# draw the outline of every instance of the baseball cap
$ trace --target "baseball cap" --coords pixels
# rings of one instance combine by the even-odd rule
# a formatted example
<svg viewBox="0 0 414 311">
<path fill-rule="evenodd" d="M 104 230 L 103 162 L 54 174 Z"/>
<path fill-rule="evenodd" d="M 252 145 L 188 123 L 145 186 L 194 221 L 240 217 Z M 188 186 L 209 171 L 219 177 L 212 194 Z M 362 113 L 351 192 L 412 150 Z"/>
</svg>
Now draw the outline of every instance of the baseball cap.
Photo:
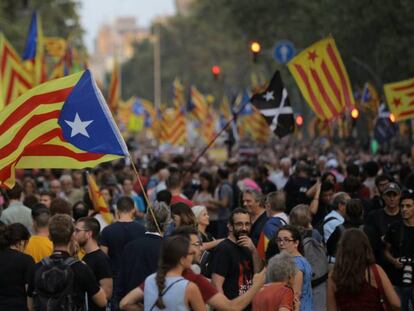
<svg viewBox="0 0 414 311">
<path fill-rule="evenodd" d="M 388 184 L 383 192 L 383 194 L 390 193 L 388 192 L 393 192 L 397 194 L 400 194 L 401 192 L 401 190 L 398 184 L 394 182 L 392 182 L 388 183 Z"/>
</svg>

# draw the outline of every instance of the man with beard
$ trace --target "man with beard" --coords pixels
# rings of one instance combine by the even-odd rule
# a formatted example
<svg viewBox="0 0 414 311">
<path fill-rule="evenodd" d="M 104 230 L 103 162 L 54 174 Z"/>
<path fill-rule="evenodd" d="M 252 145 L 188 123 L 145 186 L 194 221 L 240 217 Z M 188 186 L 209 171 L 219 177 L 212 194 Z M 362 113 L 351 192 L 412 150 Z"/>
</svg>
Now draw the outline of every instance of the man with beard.
<svg viewBox="0 0 414 311">
<path fill-rule="evenodd" d="M 219 244 L 214 251 L 212 263 L 212 282 L 215 287 L 229 299 L 233 299 L 238 296 L 243 295 L 252 285 L 253 273 L 261 270 L 262 266 L 262 262 L 256 249 L 252 241 L 249 237 L 251 226 L 251 220 L 249 212 L 245 209 L 241 208 L 236 208 L 230 216 L 228 225 L 229 233 L 228 238 Z"/>
<path fill-rule="evenodd" d="M 100 230 L 100 224 L 94 217 L 85 217 L 80 219 L 76 222 L 75 229 L 75 238 L 78 243 L 84 250 L 86 254 L 82 259 L 91 269 L 97 281 L 104 291 L 108 300 L 112 295 L 113 282 L 111 269 L 108 256 L 99 248 L 97 241 Z M 91 299 L 88 299 L 89 305 L 89 310 L 96 311 L 104 311 L 106 307 L 100 308 L 94 304 Z"/>
</svg>

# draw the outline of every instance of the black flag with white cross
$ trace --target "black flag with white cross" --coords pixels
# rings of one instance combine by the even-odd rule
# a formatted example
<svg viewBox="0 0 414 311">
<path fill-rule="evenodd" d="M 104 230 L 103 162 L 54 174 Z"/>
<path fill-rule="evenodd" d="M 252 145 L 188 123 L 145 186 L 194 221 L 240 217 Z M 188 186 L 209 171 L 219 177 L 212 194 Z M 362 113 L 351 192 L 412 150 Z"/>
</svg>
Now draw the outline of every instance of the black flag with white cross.
<svg viewBox="0 0 414 311">
<path fill-rule="evenodd" d="M 271 130 L 280 138 L 294 132 L 294 117 L 292 108 L 289 101 L 288 94 L 283 84 L 281 77 L 280 72 L 276 71 L 268 87 L 264 92 L 255 94 L 251 97 L 251 102 L 260 112 L 265 118 Z"/>
</svg>

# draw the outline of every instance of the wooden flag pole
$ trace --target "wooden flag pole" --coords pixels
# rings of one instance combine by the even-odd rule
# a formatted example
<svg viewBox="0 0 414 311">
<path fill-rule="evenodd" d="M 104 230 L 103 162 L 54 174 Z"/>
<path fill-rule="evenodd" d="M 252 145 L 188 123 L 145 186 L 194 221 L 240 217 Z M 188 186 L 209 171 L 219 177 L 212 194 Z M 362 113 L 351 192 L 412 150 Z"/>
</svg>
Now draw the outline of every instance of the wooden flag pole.
<svg viewBox="0 0 414 311">
<path fill-rule="evenodd" d="M 134 162 L 130 153 L 129 152 L 129 157 L 134 171 L 139 182 L 140 187 L 144 196 L 146 203 L 147 201 L 147 206 L 156 225 L 157 229 L 160 234 L 162 234 L 162 232 L 159 225 L 154 213 L 152 205 L 146 193 L 145 188 L 144 188 L 139 174 L 135 166 Z"/>
</svg>

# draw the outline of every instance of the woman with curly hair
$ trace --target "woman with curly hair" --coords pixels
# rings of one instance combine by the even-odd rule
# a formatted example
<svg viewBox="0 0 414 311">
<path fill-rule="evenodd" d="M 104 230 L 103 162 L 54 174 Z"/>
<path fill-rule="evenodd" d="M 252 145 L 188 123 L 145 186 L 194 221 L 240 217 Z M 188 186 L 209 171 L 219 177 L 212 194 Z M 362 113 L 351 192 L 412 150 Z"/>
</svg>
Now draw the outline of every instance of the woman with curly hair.
<svg viewBox="0 0 414 311">
<path fill-rule="evenodd" d="M 333 270 L 330 274 L 328 280 L 327 311 L 349 311 L 362 310 L 366 311 L 375 310 L 382 310 L 385 303 L 389 306 L 388 310 L 399 310 L 400 306 L 400 301 L 391 283 L 386 274 L 380 266 L 376 265 L 372 250 L 367 237 L 361 230 L 353 228 L 344 231 L 339 243 L 336 255 L 336 259 Z"/>
<path fill-rule="evenodd" d="M 184 310 L 205 311 L 206 308 L 197 285 L 183 278 L 182 275 L 183 271 L 190 268 L 196 253 L 192 249 L 190 240 L 182 236 L 172 236 L 164 241 L 162 245 L 158 271 L 145 279 L 144 300 L 144 307 L 145 311 L 169 310 L 184 311 Z"/>
</svg>

